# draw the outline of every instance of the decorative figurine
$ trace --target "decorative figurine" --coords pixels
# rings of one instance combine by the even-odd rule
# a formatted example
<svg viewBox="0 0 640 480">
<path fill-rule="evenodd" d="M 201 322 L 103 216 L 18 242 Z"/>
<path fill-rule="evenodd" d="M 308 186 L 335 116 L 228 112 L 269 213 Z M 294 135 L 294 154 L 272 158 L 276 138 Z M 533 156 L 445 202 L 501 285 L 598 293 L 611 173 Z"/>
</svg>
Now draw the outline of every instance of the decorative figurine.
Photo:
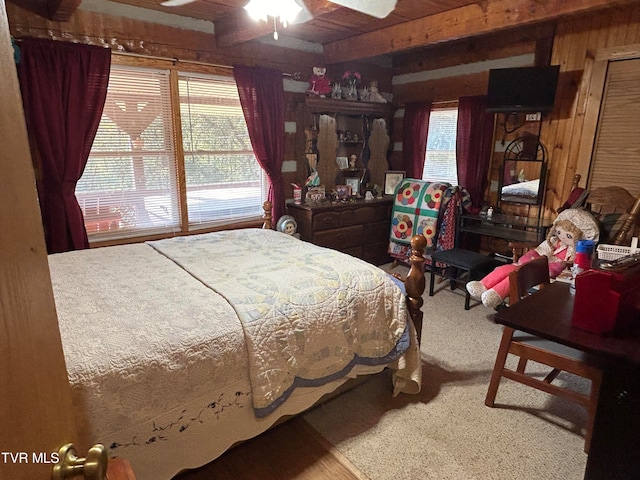
<svg viewBox="0 0 640 480">
<path fill-rule="evenodd" d="M 378 82 L 374 80 L 370 82 L 369 93 L 369 100 L 370 102 L 379 103 L 387 103 L 387 101 L 382 95 L 379 91 Z"/>
<path fill-rule="evenodd" d="M 331 94 L 331 98 L 334 99 L 341 99 L 342 97 L 342 89 L 341 84 L 337 82 L 333 84 Z"/>
<path fill-rule="evenodd" d="M 294 237 L 300 239 L 300 234 L 296 232 L 297 228 L 297 223 L 294 217 L 290 215 L 281 216 L 276 225 L 276 230 L 280 232 Z"/>
<path fill-rule="evenodd" d="M 328 94 L 332 92 L 332 90 L 329 78 L 326 75 L 326 67 L 313 67 L 313 74 L 309 80 L 309 87 L 306 92 L 309 95 L 315 96 L 319 96 L 323 98 Z"/>
</svg>

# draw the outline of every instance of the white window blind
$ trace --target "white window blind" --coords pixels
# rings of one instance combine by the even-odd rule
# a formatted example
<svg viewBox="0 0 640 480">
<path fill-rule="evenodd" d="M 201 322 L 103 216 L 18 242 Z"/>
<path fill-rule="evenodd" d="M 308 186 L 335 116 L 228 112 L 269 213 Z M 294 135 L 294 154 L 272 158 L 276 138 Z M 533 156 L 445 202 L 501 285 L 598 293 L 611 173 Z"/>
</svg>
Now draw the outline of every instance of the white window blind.
<svg viewBox="0 0 640 480">
<path fill-rule="evenodd" d="M 433 109 L 430 114 L 426 153 L 425 161 L 422 178 L 424 180 L 435 182 L 446 182 L 454 185 L 458 184 L 457 176 L 456 153 L 456 140 L 457 122 L 458 112 L 456 108 L 451 109 Z"/>
<path fill-rule="evenodd" d="M 235 82 L 231 79 L 222 77 L 180 74 L 179 79 L 180 106 L 187 193 L 186 201 L 190 228 L 227 223 L 231 219 L 255 218 L 263 213 L 262 204 L 266 196 L 265 176 L 253 153 Z"/>
<path fill-rule="evenodd" d="M 610 62 L 609 65 L 592 159 L 589 186 L 592 190 L 599 187 L 617 186 L 625 188 L 634 196 L 640 195 L 640 136 L 637 129 L 640 124 L 640 59 L 627 60 Z"/>
<path fill-rule="evenodd" d="M 177 190 L 177 170 L 169 88 L 169 72 L 165 70 L 143 69 L 112 65 L 104 111 L 85 170 L 76 188 L 76 195 L 85 217 L 85 225 L 90 238 L 103 240 L 178 230 L 180 225 L 180 213 Z"/>
</svg>

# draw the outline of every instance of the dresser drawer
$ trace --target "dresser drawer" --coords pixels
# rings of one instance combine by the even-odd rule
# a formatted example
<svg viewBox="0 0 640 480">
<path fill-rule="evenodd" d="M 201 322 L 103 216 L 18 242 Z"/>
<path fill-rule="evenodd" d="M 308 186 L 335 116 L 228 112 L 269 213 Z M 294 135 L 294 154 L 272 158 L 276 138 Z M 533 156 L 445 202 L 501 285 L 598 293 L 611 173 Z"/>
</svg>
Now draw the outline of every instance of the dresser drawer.
<svg viewBox="0 0 640 480">
<path fill-rule="evenodd" d="M 319 231 L 314 233 L 313 243 L 322 246 L 339 250 L 343 250 L 347 248 L 362 245 L 363 233 L 363 225 L 356 225 L 325 231 Z"/>
<path fill-rule="evenodd" d="M 364 225 L 364 238 L 366 243 L 375 243 L 373 242 L 381 243 L 388 242 L 390 237 L 390 222 L 387 220 L 381 221 L 375 223 L 371 223 Z"/>
<path fill-rule="evenodd" d="M 333 210 L 335 211 L 329 211 L 319 212 L 314 214 L 312 222 L 312 230 L 316 231 L 319 230 L 323 230 L 337 228 L 342 226 L 342 217 L 344 212 Z"/>
</svg>

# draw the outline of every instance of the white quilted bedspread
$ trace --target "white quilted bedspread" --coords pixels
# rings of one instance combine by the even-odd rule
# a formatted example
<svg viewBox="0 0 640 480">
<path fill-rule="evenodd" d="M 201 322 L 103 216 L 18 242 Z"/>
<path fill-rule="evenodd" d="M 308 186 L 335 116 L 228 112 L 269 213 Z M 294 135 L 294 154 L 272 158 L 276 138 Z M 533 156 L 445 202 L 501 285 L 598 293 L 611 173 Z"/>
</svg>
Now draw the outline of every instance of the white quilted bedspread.
<svg viewBox="0 0 640 480">
<path fill-rule="evenodd" d="M 105 247 L 48 256 L 61 336 L 81 438 L 87 444 L 105 443 L 111 453 L 130 459 L 139 480 L 168 480 L 184 468 L 195 468 L 215 458 L 239 440 L 250 438 L 269 428 L 281 416 L 301 412 L 345 381 L 336 377 L 373 373 L 387 366 L 394 371 L 394 392 L 416 393 L 420 390 L 421 366 L 414 333 L 411 346 L 403 355 L 397 355 L 396 341 L 402 340 L 407 320 L 401 293 L 384 272 L 366 263 L 338 253 L 310 245 L 280 233 L 260 230 L 242 230 L 143 244 Z M 184 263 L 191 273 L 175 263 Z"/>
<path fill-rule="evenodd" d="M 367 263 L 332 250 L 317 247 L 273 230 L 245 229 L 147 242 L 210 288 L 221 294 L 233 306 L 243 326 L 249 357 L 249 369 L 254 408 L 257 416 L 267 415 L 287 398 L 296 387 L 319 385 L 343 376 L 356 364 L 375 365 L 391 363 L 409 347 L 410 340 L 405 303 L 401 292 L 385 272 Z"/>
</svg>

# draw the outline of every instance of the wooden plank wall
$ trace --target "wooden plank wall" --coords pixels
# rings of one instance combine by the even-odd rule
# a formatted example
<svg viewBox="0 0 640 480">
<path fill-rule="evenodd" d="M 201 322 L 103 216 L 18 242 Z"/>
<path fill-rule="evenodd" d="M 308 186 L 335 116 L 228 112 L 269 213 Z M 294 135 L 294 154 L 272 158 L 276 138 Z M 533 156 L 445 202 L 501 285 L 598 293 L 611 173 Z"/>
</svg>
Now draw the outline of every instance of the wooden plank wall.
<svg viewBox="0 0 640 480">
<path fill-rule="evenodd" d="M 560 87 L 560 107 L 549 119 L 542 124 L 541 139 L 549 148 L 551 156 L 549 186 L 555 189 L 548 196 L 546 205 L 548 209 L 554 209 L 561 205 L 569 194 L 573 176 L 577 173 L 582 175 L 581 186 L 585 186 L 589 172 L 590 156 L 594 139 L 595 126 L 587 123 L 597 121 L 597 112 L 586 112 L 589 94 L 600 95 L 602 91 L 592 91 L 592 73 L 598 52 L 607 49 L 640 43 L 640 5 L 635 7 L 622 9 L 606 15 L 599 14 L 577 21 L 569 21 L 559 24 L 557 28 L 552 56 L 552 63 L 561 65 L 561 72 L 565 73 L 564 79 Z"/>
<path fill-rule="evenodd" d="M 539 48 L 550 35 L 553 40 L 550 63 L 562 65 L 556 107 L 553 113 L 544 116 L 539 128 L 541 142 L 548 148 L 549 172 L 544 215 L 553 218 L 556 210 L 568 197 L 575 172 L 582 174 L 581 186 L 585 185 L 589 171 L 590 147 L 593 142 L 593 125 L 585 125 L 585 121 L 593 123 L 593 115 L 585 116 L 588 95 L 591 91 L 591 73 L 598 50 L 640 43 L 640 5 L 618 9 L 610 13 L 579 17 L 560 22 L 556 25 L 542 25 L 530 30 L 473 40 L 398 56 L 394 59 L 393 76 L 413 74 L 460 65 L 469 65 L 472 73 L 427 80 L 393 86 L 394 104 L 401 109 L 406 102 L 430 99 L 435 102 L 451 101 L 466 95 L 486 94 L 488 72 L 475 68 L 483 62 L 526 54 L 545 55 Z M 392 141 L 398 143 L 402 138 L 402 115 L 396 115 L 393 126 Z M 497 115 L 495 140 L 508 142 L 510 137 L 501 135 L 503 116 Z M 391 156 L 393 168 L 402 168 L 402 152 L 398 148 Z M 499 154 L 495 153 L 490 176 L 496 180 Z M 486 191 L 485 198 L 490 201 L 491 195 Z M 529 124 L 527 130 L 537 129 Z"/>
<path fill-rule="evenodd" d="M 362 71 L 365 83 L 373 79 L 379 80 L 382 91 L 393 91 L 393 103 L 401 114 L 405 102 L 430 99 L 436 102 L 451 101 L 465 95 L 478 95 L 486 93 L 489 67 L 480 67 L 500 59 L 515 58 L 528 55 L 539 60 L 550 54 L 543 49 L 552 44 L 551 63 L 561 65 L 561 76 L 556 111 L 544 117 L 541 125 L 527 126 L 541 132 L 541 141 L 547 147 L 549 159 L 549 177 L 545 214 L 553 216 L 556 208 L 568 197 L 574 173 L 582 173 L 582 187 L 588 175 L 590 151 L 594 133 L 594 115 L 586 115 L 587 99 L 599 93 L 591 91 L 591 72 L 599 49 L 640 43 L 640 6 L 621 8 L 610 13 L 579 17 L 554 24 L 538 25 L 530 28 L 413 51 L 394 56 L 392 68 L 364 63 L 327 65 L 330 77 L 336 81 L 345 69 Z M 48 21 L 13 4 L 7 4 L 7 10 L 12 34 L 16 37 L 31 36 L 72 40 L 104 45 L 116 50 L 160 57 L 173 58 L 230 66 L 235 63 L 269 66 L 289 73 L 300 72 L 303 82 L 310 77 L 313 66 L 323 65 L 322 54 L 264 45 L 217 48 L 213 34 L 189 30 L 78 10 L 67 22 Z M 285 120 L 296 124 L 296 131 L 287 135 L 285 160 L 296 160 L 295 172 L 284 173 L 285 184 L 304 182 L 307 173 L 304 157 L 304 129 L 312 124 L 312 116 L 304 109 L 304 93 L 287 92 Z M 397 114 L 390 128 L 392 142 L 398 146 L 391 156 L 390 168 L 402 170 L 402 115 Z M 420 74 L 449 69 L 459 69 L 454 76 L 434 77 L 403 84 L 392 84 L 391 80 L 407 74 Z M 503 116 L 497 116 L 496 138 L 506 143 L 509 139 L 498 134 Z M 500 155 L 496 152 L 491 172 L 495 178 Z M 292 192 L 288 186 L 287 196 L 292 198 Z"/>
</svg>

